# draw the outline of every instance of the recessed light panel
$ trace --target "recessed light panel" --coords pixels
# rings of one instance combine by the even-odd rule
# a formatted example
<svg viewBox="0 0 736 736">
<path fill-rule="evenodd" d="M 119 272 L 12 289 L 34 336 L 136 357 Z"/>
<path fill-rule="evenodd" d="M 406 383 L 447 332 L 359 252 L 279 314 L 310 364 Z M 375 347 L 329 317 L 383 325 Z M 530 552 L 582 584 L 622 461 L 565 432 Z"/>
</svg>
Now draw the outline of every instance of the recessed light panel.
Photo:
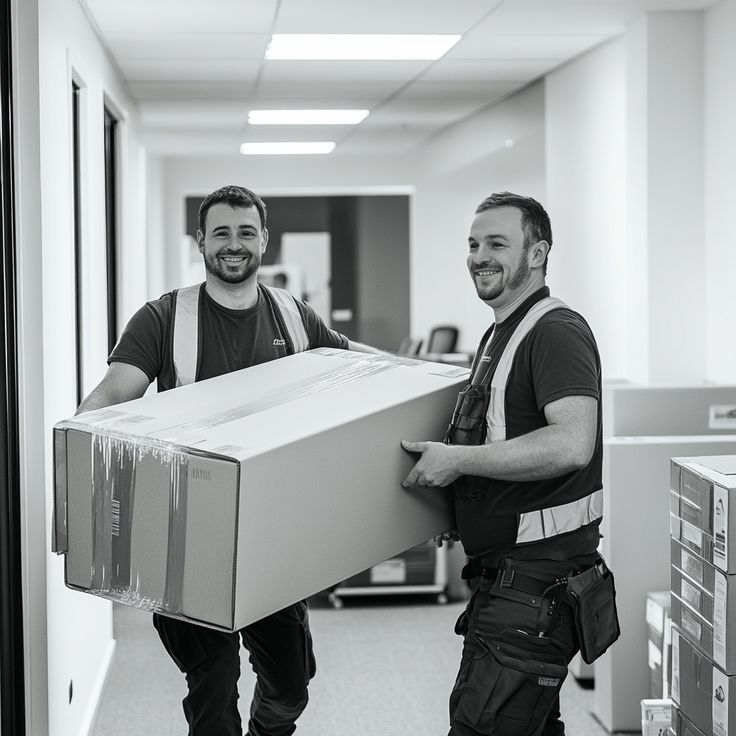
<svg viewBox="0 0 736 736">
<path fill-rule="evenodd" d="M 248 117 L 248 123 L 253 125 L 340 125 L 357 124 L 368 116 L 369 111 L 364 109 L 346 110 L 331 109 L 319 110 L 308 110 L 250 110 Z"/>
<path fill-rule="evenodd" d="M 248 155 L 306 154 L 326 154 L 331 152 L 335 147 L 335 142 L 321 141 L 317 142 L 259 142 L 245 143 L 241 144 L 240 149 L 241 154 Z"/>
<path fill-rule="evenodd" d="M 461 35 L 439 34 L 274 34 L 266 51 L 266 59 L 313 60 L 437 60 L 461 39 Z"/>
</svg>

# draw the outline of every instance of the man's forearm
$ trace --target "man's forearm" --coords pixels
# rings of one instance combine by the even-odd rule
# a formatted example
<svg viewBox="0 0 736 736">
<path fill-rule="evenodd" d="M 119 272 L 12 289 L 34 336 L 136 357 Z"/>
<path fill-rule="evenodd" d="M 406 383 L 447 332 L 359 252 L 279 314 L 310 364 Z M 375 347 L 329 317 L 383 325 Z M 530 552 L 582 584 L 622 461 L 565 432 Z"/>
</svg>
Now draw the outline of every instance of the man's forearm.
<svg viewBox="0 0 736 736">
<path fill-rule="evenodd" d="M 579 452 L 577 445 L 567 433 L 554 426 L 547 426 L 511 440 L 479 446 L 451 446 L 452 462 L 460 475 L 471 475 L 513 481 L 531 481 L 557 477 L 585 466 L 589 460 Z"/>
<path fill-rule="evenodd" d="M 82 402 L 77 409 L 76 414 L 91 411 L 113 405 L 121 402 L 111 392 L 104 390 L 95 389 Z"/>
</svg>

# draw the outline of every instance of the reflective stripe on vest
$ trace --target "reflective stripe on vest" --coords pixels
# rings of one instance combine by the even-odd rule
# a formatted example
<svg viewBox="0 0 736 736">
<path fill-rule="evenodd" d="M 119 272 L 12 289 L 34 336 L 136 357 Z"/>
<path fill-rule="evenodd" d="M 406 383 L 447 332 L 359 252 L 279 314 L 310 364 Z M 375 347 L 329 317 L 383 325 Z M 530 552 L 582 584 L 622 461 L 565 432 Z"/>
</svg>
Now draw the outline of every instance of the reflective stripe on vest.
<svg viewBox="0 0 736 736">
<path fill-rule="evenodd" d="M 195 382 L 198 357 L 199 335 L 199 299 L 201 284 L 176 290 L 174 305 L 173 358 L 177 387 Z M 288 291 L 265 286 L 268 290 L 279 310 L 295 353 L 309 349 L 309 339 L 294 298 Z"/>
<path fill-rule="evenodd" d="M 538 541 L 573 531 L 603 517 L 603 493 L 600 489 L 577 500 L 557 506 L 522 513 L 520 517 L 516 544 Z M 503 352 L 490 384 L 490 400 L 487 416 L 488 427 L 487 442 L 500 442 L 506 439 L 505 393 L 514 357 L 520 344 L 542 316 L 553 310 L 568 307 L 565 303 L 555 297 L 546 297 L 534 305 L 520 322 Z"/>
</svg>

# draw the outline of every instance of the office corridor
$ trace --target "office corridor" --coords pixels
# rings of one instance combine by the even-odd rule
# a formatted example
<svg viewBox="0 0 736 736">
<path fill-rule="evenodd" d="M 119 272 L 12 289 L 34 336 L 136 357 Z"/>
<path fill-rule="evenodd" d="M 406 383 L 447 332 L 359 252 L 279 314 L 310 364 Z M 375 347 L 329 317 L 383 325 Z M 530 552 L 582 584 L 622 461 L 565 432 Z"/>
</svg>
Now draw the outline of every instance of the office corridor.
<svg viewBox="0 0 736 736">
<path fill-rule="evenodd" d="M 310 687 L 310 704 L 298 723 L 297 734 L 304 736 L 443 736 L 447 731 L 447 700 L 459 661 L 461 639 L 452 633 L 452 627 L 464 604 L 424 604 L 406 599 L 350 601 L 340 610 L 332 610 L 321 598 L 310 601 L 310 617 L 319 672 Z M 129 608 L 115 607 L 116 652 L 92 736 L 182 736 L 187 731 L 180 702 L 185 693 L 185 680 L 164 652 L 150 622 L 150 614 Z M 570 674 L 562 690 L 562 708 L 569 736 L 609 736 L 592 716 L 593 691 L 582 688 Z M 246 715 L 254 679 L 244 652 L 241 682 L 241 714 Z"/>
</svg>

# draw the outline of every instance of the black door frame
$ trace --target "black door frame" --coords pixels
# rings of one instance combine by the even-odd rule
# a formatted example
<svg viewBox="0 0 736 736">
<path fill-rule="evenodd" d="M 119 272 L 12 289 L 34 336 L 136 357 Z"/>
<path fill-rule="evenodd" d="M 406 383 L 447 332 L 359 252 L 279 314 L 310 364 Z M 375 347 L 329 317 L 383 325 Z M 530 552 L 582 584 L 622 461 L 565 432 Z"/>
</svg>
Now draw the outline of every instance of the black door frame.
<svg viewBox="0 0 736 736">
<path fill-rule="evenodd" d="M 0 0 L 0 261 L 1 267 L 0 290 L 0 323 L 3 329 L 0 344 L 0 733 L 21 735 L 26 733 L 25 713 L 22 561 L 21 554 L 21 496 L 19 447 L 17 310 L 16 293 L 15 192 L 14 188 L 11 0 Z"/>
</svg>

